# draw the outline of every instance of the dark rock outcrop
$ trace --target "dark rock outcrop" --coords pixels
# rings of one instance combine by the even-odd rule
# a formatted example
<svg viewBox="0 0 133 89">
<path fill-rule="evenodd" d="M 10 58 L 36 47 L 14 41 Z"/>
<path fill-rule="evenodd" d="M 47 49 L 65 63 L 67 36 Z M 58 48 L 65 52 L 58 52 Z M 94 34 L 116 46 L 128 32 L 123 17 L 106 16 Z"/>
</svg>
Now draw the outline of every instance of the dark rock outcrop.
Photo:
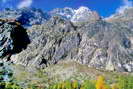
<svg viewBox="0 0 133 89">
<path fill-rule="evenodd" d="M 13 54 L 21 52 L 24 48 L 25 50 L 27 46 L 30 42 L 30 41 L 27 34 L 26 29 L 23 28 L 18 22 L 10 21 L 6 21 L 1 19 L 0 22 L 0 56 L 1 58 L 6 56 L 10 56 L 9 57 Z"/>
</svg>

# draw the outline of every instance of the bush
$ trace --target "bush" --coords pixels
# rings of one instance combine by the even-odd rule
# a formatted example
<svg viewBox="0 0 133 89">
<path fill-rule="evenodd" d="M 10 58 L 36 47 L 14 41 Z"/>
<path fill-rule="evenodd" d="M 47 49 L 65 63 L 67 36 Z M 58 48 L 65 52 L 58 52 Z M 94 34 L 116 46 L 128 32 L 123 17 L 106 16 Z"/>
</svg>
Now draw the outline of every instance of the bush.
<svg viewBox="0 0 133 89">
<path fill-rule="evenodd" d="M 99 76 L 96 83 L 96 89 L 108 89 L 108 87 L 106 83 L 105 84 L 105 80 L 103 76 Z"/>
<path fill-rule="evenodd" d="M 0 85 L 0 89 L 21 89 L 23 88 L 19 87 L 20 86 L 14 83 L 8 82 L 1 82 Z"/>
</svg>

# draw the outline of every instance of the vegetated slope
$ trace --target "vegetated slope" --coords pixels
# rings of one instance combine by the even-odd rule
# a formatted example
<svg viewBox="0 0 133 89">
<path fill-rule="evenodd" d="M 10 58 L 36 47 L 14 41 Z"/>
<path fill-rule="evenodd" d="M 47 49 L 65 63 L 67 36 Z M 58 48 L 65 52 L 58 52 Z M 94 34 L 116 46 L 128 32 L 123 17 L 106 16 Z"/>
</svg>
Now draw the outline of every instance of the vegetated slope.
<svg viewBox="0 0 133 89">
<path fill-rule="evenodd" d="M 44 69 L 36 69 L 33 67 L 29 67 L 29 69 L 23 66 L 19 65 L 13 65 L 12 67 L 14 71 L 13 70 L 14 75 L 13 75 L 16 79 L 19 84 L 22 88 L 27 89 L 26 87 L 36 87 L 37 89 L 41 89 L 38 87 L 46 87 L 43 89 L 58 89 L 53 87 L 55 86 L 52 85 L 63 85 L 61 84 L 67 81 L 69 83 L 76 81 L 80 84 L 81 84 L 86 81 L 90 81 L 94 83 L 94 86 L 96 86 L 96 82 L 99 76 L 103 76 L 105 79 L 105 83 L 109 86 L 113 87 L 113 85 L 117 85 L 117 87 L 123 86 L 127 87 L 128 85 L 129 89 L 132 89 L 133 85 L 132 84 L 132 76 L 128 73 L 121 73 L 109 71 L 101 70 L 97 70 L 94 68 L 87 68 L 89 67 L 78 63 L 74 61 L 69 61 L 63 60 L 65 61 L 60 61 L 55 65 L 51 65 Z M 85 86 L 89 86 L 89 83 L 85 83 Z M 122 82 L 119 82 L 120 78 Z M 121 85 L 117 84 L 119 83 L 123 84 Z M 89 89 L 93 89 L 91 88 L 86 88 Z M 113 89 L 117 89 L 116 87 Z M 49 87 L 54 86 L 51 88 Z M 67 85 L 64 86 L 67 87 Z M 109 89 L 111 88 L 106 88 Z M 62 89 L 64 89 L 63 87 Z M 72 89 L 74 89 L 73 87 Z M 96 89 L 95 87 L 94 89 Z"/>
<path fill-rule="evenodd" d="M 82 7 L 75 11 L 76 15 L 74 14 L 72 18 L 76 17 L 75 18 L 74 22 L 70 19 L 65 19 L 64 17 L 57 14 L 52 16 L 43 24 L 37 25 L 32 25 L 32 26 L 28 28 L 27 33 L 31 43 L 27 46 L 25 50 L 21 50 L 21 52 L 13 55 L 11 55 L 11 59 L 14 63 L 19 64 L 30 67 L 30 66 L 40 68 L 44 68 L 52 64 L 56 64 L 57 63 L 61 60 L 73 60 L 86 65 L 99 69 L 113 70 L 117 71 L 128 72 L 132 72 L 133 70 L 133 35 L 132 24 L 132 20 L 127 17 L 132 18 L 131 8 L 126 10 L 125 13 L 119 15 L 114 16 L 114 18 L 118 17 L 118 20 L 111 20 L 113 21 L 105 20 L 101 19 L 99 15 L 94 12 L 84 7 Z M 84 14 L 85 13 L 82 13 L 87 11 L 87 12 L 84 19 Z M 57 13 L 59 11 L 55 12 L 57 11 L 53 12 L 53 13 Z M 121 21 L 121 19 L 124 19 L 124 21 Z M 126 18 L 126 22 L 125 23 L 125 18 Z"/>
</svg>

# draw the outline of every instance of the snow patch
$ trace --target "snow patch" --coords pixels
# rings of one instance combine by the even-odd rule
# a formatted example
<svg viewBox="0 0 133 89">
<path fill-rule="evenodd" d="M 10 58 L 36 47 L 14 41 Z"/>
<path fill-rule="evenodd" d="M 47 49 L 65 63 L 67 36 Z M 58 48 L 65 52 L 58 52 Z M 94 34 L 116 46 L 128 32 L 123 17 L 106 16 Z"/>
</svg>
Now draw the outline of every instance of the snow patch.
<svg viewBox="0 0 133 89">
<path fill-rule="evenodd" d="M 99 19 L 99 15 L 95 12 L 92 11 L 87 7 L 82 6 L 78 9 L 73 11 L 76 13 L 74 14 L 71 20 L 73 22 L 85 22 L 93 19 L 94 20 Z"/>
</svg>

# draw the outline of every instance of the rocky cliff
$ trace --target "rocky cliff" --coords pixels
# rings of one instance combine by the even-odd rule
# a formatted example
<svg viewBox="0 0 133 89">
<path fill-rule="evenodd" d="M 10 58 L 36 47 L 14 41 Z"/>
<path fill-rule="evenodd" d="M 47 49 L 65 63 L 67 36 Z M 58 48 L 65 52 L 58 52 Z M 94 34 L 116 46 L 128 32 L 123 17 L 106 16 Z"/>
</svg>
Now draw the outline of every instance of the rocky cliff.
<svg viewBox="0 0 133 89">
<path fill-rule="evenodd" d="M 13 54 L 19 53 L 20 52 L 25 49 L 26 49 L 27 45 L 31 42 L 30 41 L 27 34 L 26 29 L 25 29 L 21 26 L 19 22 L 9 21 L 4 20 L 0 19 L 0 57 L 3 58 L 3 57 L 8 56 L 7 59 L 8 60 L 10 60 L 10 56 Z"/>
<path fill-rule="evenodd" d="M 44 68 L 50 65 L 58 63 L 61 60 L 73 60 L 78 62 L 82 64 L 88 65 L 89 67 L 93 67 L 99 69 L 103 69 L 115 71 L 129 72 L 133 72 L 133 28 L 132 30 L 133 23 L 132 25 L 133 20 L 131 19 L 127 19 L 128 17 L 132 18 L 133 14 L 131 11 L 132 9 L 126 11 L 124 11 L 126 12 L 120 15 L 116 15 L 114 18 L 120 19 L 115 21 L 112 17 L 111 19 L 113 20 L 107 20 L 101 19 L 99 15 L 97 14 L 92 14 L 95 12 L 89 12 L 87 13 L 91 15 L 85 15 L 88 17 L 87 21 L 82 19 L 82 22 L 78 20 L 77 20 L 76 24 L 72 21 L 69 19 L 65 19 L 61 16 L 53 16 L 47 21 L 43 24 L 37 25 L 33 25 L 29 28 L 27 30 L 28 37 L 30 41 L 30 43 L 25 49 L 18 53 L 12 54 L 10 60 L 17 64 L 21 64 L 25 66 L 32 66 L 40 68 Z M 120 17 L 124 19 L 125 20 L 121 21 Z M 6 33 L 1 32 L 0 34 L 4 34 Z M 22 40 L 21 40 L 22 43 L 26 41 Z M 21 36 L 20 36 L 16 38 L 21 38 Z"/>
</svg>

